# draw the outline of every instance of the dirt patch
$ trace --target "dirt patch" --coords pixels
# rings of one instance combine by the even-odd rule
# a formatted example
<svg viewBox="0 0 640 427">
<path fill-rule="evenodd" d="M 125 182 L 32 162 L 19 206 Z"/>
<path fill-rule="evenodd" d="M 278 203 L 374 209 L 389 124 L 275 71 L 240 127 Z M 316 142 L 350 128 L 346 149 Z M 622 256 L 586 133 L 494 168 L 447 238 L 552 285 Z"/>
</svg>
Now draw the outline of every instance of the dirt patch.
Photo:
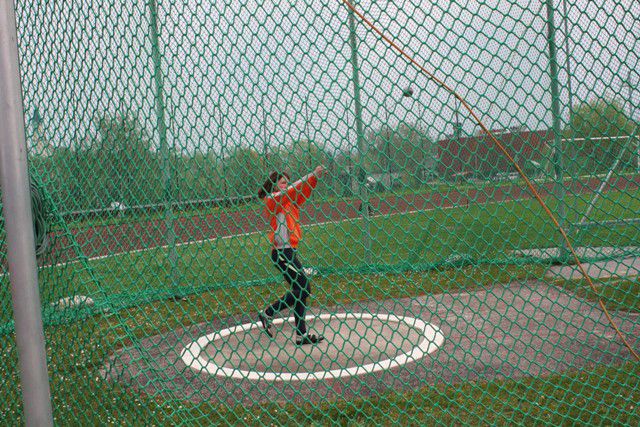
<svg viewBox="0 0 640 427">
<path fill-rule="evenodd" d="M 391 369 L 360 375 L 323 380 L 301 381 L 272 381 L 239 379 L 207 374 L 191 369 L 181 359 L 182 349 L 200 337 L 230 327 L 256 321 L 248 316 L 213 319 L 209 322 L 138 341 L 135 346 L 122 349 L 115 354 L 102 372 L 107 379 L 124 383 L 143 393 L 164 394 L 174 399 L 244 405 L 276 401 L 316 401 L 349 399 L 382 394 L 389 391 L 410 391 L 428 385 L 545 375 L 592 365 L 619 363 L 633 359 L 631 353 L 623 344 L 597 304 L 579 298 L 559 288 L 531 281 L 497 286 L 473 293 L 444 294 L 382 301 L 373 301 L 341 306 L 313 308 L 310 314 L 331 313 L 377 313 L 416 318 L 438 327 L 444 336 L 444 342 L 438 349 L 418 360 Z M 640 350 L 640 316 L 636 313 L 612 313 L 616 323 L 636 351 Z M 280 357 L 291 358 L 284 350 Z M 290 366 L 291 360 L 279 366 Z"/>
</svg>

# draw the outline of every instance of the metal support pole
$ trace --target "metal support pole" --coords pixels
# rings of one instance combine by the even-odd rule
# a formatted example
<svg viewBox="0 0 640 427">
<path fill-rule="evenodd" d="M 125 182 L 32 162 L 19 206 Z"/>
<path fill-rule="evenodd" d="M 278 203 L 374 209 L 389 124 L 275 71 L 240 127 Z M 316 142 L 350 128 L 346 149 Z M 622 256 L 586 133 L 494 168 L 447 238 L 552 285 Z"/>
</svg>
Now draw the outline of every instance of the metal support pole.
<svg viewBox="0 0 640 427">
<path fill-rule="evenodd" d="M 565 215 L 565 195 L 566 191 L 563 180 L 564 176 L 563 159 L 563 147 L 560 126 L 559 83 L 557 57 L 557 53 L 555 37 L 554 9 L 552 0 L 546 0 L 547 18 L 547 28 L 550 68 L 551 92 L 552 123 L 554 138 L 554 144 L 555 150 L 554 161 L 556 181 L 555 188 L 555 193 L 558 200 L 558 219 L 560 226 L 565 227 L 566 220 Z M 561 238 L 559 258 L 563 258 L 566 254 L 566 243 Z"/>
<path fill-rule="evenodd" d="M 3 0 L 0 4 L 0 181 L 2 188 L 3 211 L 6 232 L 8 267 L 12 290 L 12 297 L 25 421 L 26 426 L 53 426 L 51 402 L 38 283 L 37 267 L 27 159 L 23 104 L 20 82 L 14 2 Z"/>
<path fill-rule="evenodd" d="M 348 18 L 350 34 L 351 57 L 355 105 L 356 131 L 358 154 L 359 152 L 359 164 L 357 168 L 358 191 L 360 198 L 360 206 L 361 214 L 365 222 L 364 227 L 365 231 L 363 235 L 365 251 L 365 261 L 369 264 L 371 260 L 371 236 L 369 212 L 370 208 L 368 190 L 366 186 L 366 172 L 363 168 L 364 155 L 366 151 L 365 147 L 360 90 L 359 72 L 354 12 L 350 8 L 348 14 Z"/>
<path fill-rule="evenodd" d="M 631 70 L 628 70 L 626 83 L 627 87 L 627 103 L 629 107 L 629 118 L 633 120 L 633 107 L 631 99 L 632 95 L 631 73 Z"/>
<path fill-rule="evenodd" d="M 311 142 L 309 131 L 309 116 L 308 109 L 309 97 L 309 93 L 307 93 L 307 96 L 305 104 L 305 135 L 307 139 L 307 142 Z"/>
<path fill-rule="evenodd" d="M 585 212 L 578 223 L 578 225 L 584 225 L 592 211 L 596 203 L 602 194 L 604 194 L 604 190 L 609 183 L 623 156 L 629 144 L 633 139 L 635 137 L 635 133 L 629 136 L 626 141 L 622 148 L 617 155 L 612 165 L 604 179 L 596 191 Z"/>
<path fill-rule="evenodd" d="M 634 121 L 634 109 L 632 99 L 632 93 L 633 87 L 631 77 L 631 68 L 627 74 L 627 79 L 622 83 L 627 85 L 627 102 L 629 109 L 629 120 Z M 636 141 L 637 146 L 636 147 L 636 172 L 640 174 L 640 141 Z M 637 130 L 637 124 L 636 127 L 633 131 L 633 134 L 636 134 Z"/>
<path fill-rule="evenodd" d="M 385 102 L 386 115 L 385 124 L 387 131 L 386 144 L 385 151 L 386 157 L 385 161 L 386 167 L 386 178 L 384 184 L 387 191 L 391 189 L 391 155 L 390 150 L 391 140 L 393 136 L 389 122 L 390 113 L 388 107 Z"/>
<path fill-rule="evenodd" d="M 222 200 L 231 200 L 231 196 L 227 192 L 227 184 L 226 169 L 225 164 L 226 162 L 225 157 L 225 153 L 227 142 L 226 137 L 223 141 L 223 134 L 224 118 L 221 107 L 220 103 L 218 103 L 218 110 L 220 119 L 218 124 L 220 147 L 220 154 L 222 173 L 222 185 L 223 189 Z M 228 204 L 223 202 L 223 206 L 227 206 L 225 205 Z"/>
<path fill-rule="evenodd" d="M 573 110 L 572 101 L 573 97 L 572 86 L 571 59 L 570 61 L 571 56 L 569 46 L 569 38 L 570 36 L 568 28 L 568 15 L 567 11 L 566 0 L 563 0 L 563 14 L 564 32 L 565 30 L 564 38 L 566 61 L 567 82 L 568 94 L 568 104 L 569 112 L 567 120 L 570 125 L 573 115 Z M 573 176 L 574 167 L 576 159 L 575 144 L 572 142 L 569 147 L 570 153 L 570 175 Z"/>
<path fill-rule="evenodd" d="M 271 167 L 268 160 L 268 140 L 267 121 L 266 112 L 264 106 L 264 98 L 262 104 L 262 118 L 263 140 L 263 171 L 269 171 Z"/>
<path fill-rule="evenodd" d="M 152 53 L 154 68 L 155 96 L 156 104 L 156 114 L 160 143 L 160 150 L 163 160 L 163 167 L 165 218 L 166 238 L 170 268 L 170 275 L 171 287 L 177 297 L 178 284 L 176 268 L 177 269 L 176 235 L 174 227 L 174 219 L 172 203 L 173 199 L 171 165 L 167 141 L 167 129 L 165 119 L 165 110 L 163 82 L 161 64 L 161 57 L 159 49 L 159 34 L 157 18 L 157 0 L 149 0 L 151 31 Z"/>
</svg>

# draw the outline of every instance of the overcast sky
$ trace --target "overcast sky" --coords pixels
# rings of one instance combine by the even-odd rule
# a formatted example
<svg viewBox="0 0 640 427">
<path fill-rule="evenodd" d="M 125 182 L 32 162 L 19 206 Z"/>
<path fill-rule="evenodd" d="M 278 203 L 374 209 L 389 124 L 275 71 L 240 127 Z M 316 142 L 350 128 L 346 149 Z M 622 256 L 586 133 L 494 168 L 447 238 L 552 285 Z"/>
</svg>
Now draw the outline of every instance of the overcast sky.
<svg viewBox="0 0 640 427">
<path fill-rule="evenodd" d="M 181 2 L 158 1 L 162 77 L 169 144 L 177 148 L 228 153 L 237 146 L 259 149 L 309 138 L 328 151 L 353 149 L 356 145 L 352 64 L 347 10 L 341 0 L 254 1 L 250 0 L 188 0 Z M 69 145 L 83 139 L 100 116 L 125 112 L 137 116 L 157 144 L 158 138 L 149 11 L 146 1 L 86 1 L 78 2 L 19 2 L 17 11 L 22 79 L 27 122 L 37 107 L 43 117 L 47 137 L 57 145 Z M 552 124 L 547 32 L 547 7 L 539 0 L 437 1 L 362 1 L 357 2 L 359 10 L 427 69 L 462 95 L 489 128 L 498 128 L 523 125 L 530 129 L 544 129 Z M 640 3 L 632 0 L 554 0 L 561 111 L 564 120 L 568 116 L 570 95 L 574 103 L 605 95 L 617 96 L 639 117 L 640 75 L 629 72 L 640 68 Z M 466 112 L 458 108 L 453 98 L 400 56 L 360 21 L 356 27 L 363 122 L 367 131 L 377 130 L 383 123 L 420 122 L 437 139 L 451 132 L 457 116 L 469 134 L 478 128 Z M 402 89 L 410 85 L 414 91 L 413 98 L 402 98 Z"/>
</svg>

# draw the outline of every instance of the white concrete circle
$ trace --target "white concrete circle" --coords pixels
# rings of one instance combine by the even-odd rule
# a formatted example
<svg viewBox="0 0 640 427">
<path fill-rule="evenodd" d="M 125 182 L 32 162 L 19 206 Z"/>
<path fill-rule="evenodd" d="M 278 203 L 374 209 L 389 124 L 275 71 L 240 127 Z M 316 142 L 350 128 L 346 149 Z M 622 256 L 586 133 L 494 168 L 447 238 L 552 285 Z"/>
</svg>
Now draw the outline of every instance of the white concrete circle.
<svg viewBox="0 0 640 427">
<path fill-rule="evenodd" d="M 203 355 L 205 347 L 211 343 L 233 334 L 261 327 L 260 323 L 249 323 L 229 328 L 203 336 L 186 346 L 181 353 L 181 358 L 186 365 L 192 369 L 212 375 L 223 376 L 238 379 L 273 381 L 292 381 L 323 380 L 364 374 L 389 369 L 415 361 L 436 350 L 444 341 L 444 337 L 439 328 L 418 319 L 407 317 L 400 317 L 393 315 L 375 315 L 364 313 L 341 313 L 337 314 L 325 314 L 318 316 L 308 316 L 307 320 L 317 319 L 324 320 L 335 318 L 340 319 L 374 319 L 384 322 L 404 323 L 408 326 L 421 332 L 421 339 L 411 351 L 399 354 L 395 357 L 368 364 L 346 368 L 323 371 L 290 373 L 286 372 L 265 372 L 244 370 L 220 366 L 207 357 Z M 274 326 L 285 322 L 293 322 L 293 318 L 281 318 L 273 320 Z"/>
</svg>

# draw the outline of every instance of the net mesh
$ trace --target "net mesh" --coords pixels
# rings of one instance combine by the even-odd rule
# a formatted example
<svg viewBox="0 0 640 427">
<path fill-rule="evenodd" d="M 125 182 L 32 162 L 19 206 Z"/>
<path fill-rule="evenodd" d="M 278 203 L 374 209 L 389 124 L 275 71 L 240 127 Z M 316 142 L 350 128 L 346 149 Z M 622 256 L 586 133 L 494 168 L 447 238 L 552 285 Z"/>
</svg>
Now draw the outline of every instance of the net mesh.
<svg viewBox="0 0 640 427">
<path fill-rule="evenodd" d="M 590 1 L 388 2 L 346 1 L 110 2 L 16 2 L 19 55 L 38 253 L 39 279 L 54 418 L 59 424 L 350 424 L 632 424 L 638 415 L 639 286 L 640 194 L 638 3 L 618 0 Z M 16 424 L 24 420 L 6 259 L 7 249 L 2 226 L 0 308 L 1 417 Z M 256 194 L 272 171 L 287 172 L 290 182 L 263 201 Z M 297 345 L 300 308 L 310 336 L 324 337 L 323 342 Z M 286 237 L 276 253 L 270 233 Z M 267 309 L 283 295 L 281 311 Z M 264 312 L 272 338 L 257 317 Z M 566 242 L 546 207 L 569 238 Z M 589 277 L 578 268 L 572 249 Z"/>
</svg>

